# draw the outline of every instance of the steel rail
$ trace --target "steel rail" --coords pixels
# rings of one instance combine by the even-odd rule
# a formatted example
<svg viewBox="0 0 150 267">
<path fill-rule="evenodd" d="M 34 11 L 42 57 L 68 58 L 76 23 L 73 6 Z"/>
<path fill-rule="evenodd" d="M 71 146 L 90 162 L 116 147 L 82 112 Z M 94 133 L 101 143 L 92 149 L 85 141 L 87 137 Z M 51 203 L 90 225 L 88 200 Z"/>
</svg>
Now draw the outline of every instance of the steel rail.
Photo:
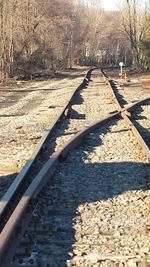
<svg viewBox="0 0 150 267">
<path fill-rule="evenodd" d="M 74 148 L 81 143 L 84 137 L 96 128 L 113 119 L 120 117 L 120 112 L 116 112 L 100 120 L 93 123 L 79 132 L 74 136 L 64 145 L 62 149 L 52 154 L 51 158 L 45 163 L 43 167 L 22 196 L 20 200 L 4 227 L 0 235 L 0 267 L 9 267 L 9 266 L 17 248 L 22 237 L 32 216 L 31 210 L 35 211 L 34 210 L 36 206 L 35 201 L 37 196 L 44 186 L 49 180 L 52 176 L 56 168 L 57 164 L 65 158 L 70 150 Z"/>
<path fill-rule="evenodd" d="M 144 104 L 146 102 L 150 102 L 150 97 L 149 97 L 147 98 L 146 98 L 142 100 L 140 100 L 136 102 L 133 104 L 129 104 L 126 108 L 126 110 L 130 112 L 131 111 L 133 110 L 140 105 Z"/>
<path fill-rule="evenodd" d="M 111 92 L 113 96 L 114 100 L 115 101 L 118 108 L 118 110 L 122 110 L 122 108 L 120 104 L 118 99 L 117 98 L 116 94 L 113 88 L 114 87 L 116 86 L 117 88 L 116 83 L 117 82 L 113 83 L 115 82 L 105 73 L 104 69 L 101 69 L 101 71 L 110 88 Z"/>
<path fill-rule="evenodd" d="M 109 84 L 110 79 L 112 81 L 109 76 L 105 73 L 104 69 L 108 69 L 106 68 L 105 68 L 101 69 L 101 71 L 102 73 L 105 78 L 105 79 L 110 86 L 111 91 L 115 99 L 117 105 L 118 105 L 120 111 L 120 107 L 122 111 L 123 110 L 131 111 L 132 110 L 137 106 L 147 101 L 150 101 L 150 97 L 146 98 L 142 100 L 136 101 L 135 103 L 127 104 L 129 105 L 125 108 L 121 108 L 121 106 L 113 89 L 110 83 Z M 111 69 L 111 67 L 107 68 L 110 69 Z M 118 86 L 118 83 L 117 84 Z"/>
<path fill-rule="evenodd" d="M 139 105 L 147 101 L 150 101 L 150 97 L 147 98 L 143 100 L 139 101 L 136 103 L 132 105 L 128 105 L 130 106 L 126 108 L 122 108 L 120 104 L 116 94 L 113 88 L 116 86 L 117 89 L 119 89 L 118 87 L 118 83 L 111 80 L 109 76 L 105 73 L 104 69 L 101 69 L 101 71 L 103 75 L 107 81 L 111 90 L 113 96 L 116 103 L 118 107 L 118 109 L 121 113 L 121 117 L 125 120 L 129 127 L 132 131 L 139 144 L 140 145 L 145 156 L 147 157 L 148 163 L 150 163 L 150 149 L 147 145 L 140 133 L 134 125 L 129 116 L 131 116 L 131 114 L 127 112 L 131 111 Z"/>
<path fill-rule="evenodd" d="M 13 257 L 21 239 L 25 231 L 30 220 L 31 220 L 32 214 L 31 210 L 35 210 L 36 206 L 35 202 L 36 198 L 44 186 L 50 179 L 54 173 L 58 163 L 64 159 L 67 155 L 69 151 L 79 145 L 82 141 L 84 137 L 96 128 L 109 121 L 116 118 L 121 118 L 122 116 L 126 116 L 130 127 L 131 126 L 130 121 L 126 114 L 119 111 L 115 111 L 114 113 L 101 120 L 95 122 L 90 125 L 79 132 L 74 136 L 64 145 L 62 149 L 54 153 L 49 160 L 45 163 L 43 167 L 31 183 L 26 191 L 21 198 L 18 204 L 11 215 L 9 219 L 5 225 L 0 235 L 0 267 L 8 267 Z M 132 110 L 147 100 L 145 99 L 133 104 L 126 109 Z"/>
<path fill-rule="evenodd" d="M 125 113 L 121 113 L 122 118 L 124 118 L 127 123 L 128 124 L 130 129 L 131 129 L 139 144 L 141 146 L 144 153 L 145 156 L 146 154 L 148 161 L 149 164 L 150 162 L 150 150 L 143 138 L 140 134 L 139 132 L 130 119 Z"/>
<path fill-rule="evenodd" d="M 44 165 L 40 171 L 33 180 L 21 197 L 21 198 L 17 205 L 14 209 L 8 220 L 2 230 L 0 237 L 0 267 L 9 267 L 11 261 L 20 242 L 21 238 L 24 233 L 27 226 L 32 216 L 31 210 L 33 211 L 36 207 L 35 201 L 37 196 L 43 187 L 46 183 L 52 176 L 54 172 L 59 161 L 63 159 L 68 153 L 72 149 L 78 145 L 82 140 L 85 135 L 89 133 L 97 127 L 114 118 L 120 117 L 127 117 L 129 126 L 131 126 L 128 116 L 126 116 L 125 112 L 132 110 L 145 101 L 150 100 L 148 98 L 128 106 L 127 108 L 121 108 L 121 110 L 115 112 L 102 120 L 97 121 L 78 133 L 72 138 L 67 142 L 61 150 L 54 153 L 51 157 Z M 85 85 L 88 81 L 85 78 Z"/>
<path fill-rule="evenodd" d="M 88 71 L 80 85 L 73 91 L 69 100 L 67 100 L 61 111 L 59 113 L 57 117 L 47 130 L 45 130 L 33 153 L 22 169 L 21 172 L 17 175 L 15 179 L 4 195 L 1 199 L 0 202 L 0 229 L 1 231 L 1 226 L 6 219 L 9 215 L 7 214 L 10 214 L 10 206 L 12 201 L 16 201 L 16 196 L 24 192 L 27 188 L 23 189 L 23 185 L 26 181 L 26 177 L 31 169 L 31 166 L 32 168 L 34 162 L 39 154 L 42 148 L 44 143 L 48 137 L 49 135 L 56 126 L 58 122 L 62 117 L 66 110 L 67 110 L 71 107 L 71 103 L 76 92 L 82 88 L 83 87 L 87 85 L 90 79 L 92 70 L 94 70 L 94 68 L 89 70 Z"/>
</svg>

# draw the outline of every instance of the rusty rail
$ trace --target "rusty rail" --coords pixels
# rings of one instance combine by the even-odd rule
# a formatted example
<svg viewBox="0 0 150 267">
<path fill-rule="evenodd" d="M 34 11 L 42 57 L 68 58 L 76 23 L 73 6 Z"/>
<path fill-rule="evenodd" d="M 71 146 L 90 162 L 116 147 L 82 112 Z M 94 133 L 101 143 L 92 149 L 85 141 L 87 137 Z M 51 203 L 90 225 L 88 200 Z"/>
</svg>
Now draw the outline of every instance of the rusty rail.
<svg viewBox="0 0 150 267">
<path fill-rule="evenodd" d="M 52 123 L 48 129 L 49 130 L 45 130 L 42 136 L 33 153 L 30 158 L 26 163 L 19 174 L 18 174 L 13 182 L 5 194 L 2 198 L 0 202 L 0 232 L 3 226 L 3 222 L 6 221 L 10 214 L 11 208 L 10 209 L 11 203 L 11 202 L 15 202 L 18 195 L 18 198 L 17 203 L 19 200 L 19 196 L 24 193 L 25 189 L 26 191 L 27 185 L 24 189 L 24 183 L 26 183 L 26 177 L 28 174 L 43 146 L 45 142 L 49 135 L 56 126 L 59 120 L 61 119 L 67 109 L 68 111 L 71 106 L 71 103 L 76 92 L 88 84 L 89 81 L 91 76 L 91 73 L 93 69 L 90 69 L 85 76 L 83 80 L 79 86 L 73 91 L 69 100 L 67 100 L 64 106 L 53 123 Z"/>
<path fill-rule="evenodd" d="M 96 128 L 109 121 L 113 119 L 121 118 L 121 117 L 127 121 L 129 126 L 136 136 L 140 136 L 137 130 L 128 117 L 126 113 L 132 110 L 141 104 L 150 99 L 148 98 L 128 106 L 127 108 L 122 108 L 117 99 L 119 111 L 116 111 L 112 114 L 101 120 L 97 121 L 78 133 L 65 144 L 62 149 L 54 153 L 50 158 L 44 165 L 40 171 L 26 190 L 22 195 L 19 201 L 7 221 L 1 232 L 0 237 L 0 267 L 9 267 L 11 261 L 13 257 L 21 239 L 32 216 L 33 211 L 36 207 L 36 198 L 39 193 L 47 182 L 52 176 L 56 168 L 59 161 L 64 159 L 70 150 L 74 148 L 82 142 L 83 138 L 92 131 Z M 39 152 L 43 144 L 41 140 L 41 144 L 33 154 L 36 157 Z M 90 73 L 88 77 L 83 82 L 85 86 L 90 78 Z M 47 132 L 44 138 L 43 136 L 43 140 L 47 139 L 48 134 Z M 147 149 L 143 151 L 149 155 L 150 155 Z M 15 186 L 15 190 L 17 190 L 17 183 Z M 141 145 L 141 138 L 138 139 Z M 26 173 L 24 170 L 25 175 L 28 171 L 28 168 Z M 12 197 L 9 201 L 12 202 Z M 63 113 L 64 111 L 67 109 L 63 109 Z M 114 97 L 116 97 L 114 92 Z M 145 141 L 143 144 L 145 145 Z"/>
<path fill-rule="evenodd" d="M 116 94 L 113 88 L 116 87 L 116 89 L 120 89 L 117 87 L 119 87 L 118 83 L 113 80 L 105 73 L 104 69 L 101 69 L 101 71 L 103 75 L 108 83 L 112 93 L 114 99 L 118 107 L 118 109 L 121 113 L 121 116 L 126 122 L 130 128 L 138 142 L 141 147 L 144 154 L 147 158 L 148 159 L 148 163 L 150 163 L 150 150 L 143 138 L 129 117 L 130 113 L 127 112 L 131 111 L 139 105 L 142 104 L 147 101 L 150 101 L 150 97 L 147 98 L 130 105 L 126 108 L 122 108 L 120 104 L 118 99 L 117 98 Z"/>
<path fill-rule="evenodd" d="M 114 113 L 101 120 L 97 121 L 79 132 L 73 137 L 64 145 L 62 149 L 54 153 L 48 161 L 46 162 L 41 170 L 31 183 L 26 191 L 21 198 L 18 204 L 7 222 L 0 235 L 0 266 L 3 267 L 9 266 L 10 263 L 15 253 L 16 248 L 17 248 L 22 237 L 32 216 L 32 212 L 36 207 L 35 201 L 37 196 L 44 186 L 49 180 L 52 176 L 60 160 L 62 161 L 67 155 L 69 151 L 79 145 L 82 141 L 84 137 L 96 128 L 113 119 L 118 118 L 124 117 L 126 116 L 130 127 L 131 127 L 129 118 L 127 117 L 124 112 L 119 111 L 115 111 Z M 138 105 L 139 105 L 148 99 L 143 100 L 138 102 L 131 105 L 127 109 L 134 109 Z"/>
<path fill-rule="evenodd" d="M 62 160 L 67 155 L 69 151 L 77 146 L 81 142 L 84 137 L 96 128 L 103 124 L 112 119 L 118 118 L 120 116 L 120 112 L 116 112 L 112 114 L 101 120 L 97 121 L 78 133 L 65 144 L 61 150 L 54 153 L 49 160 L 45 163 L 43 167 L 39 173 L 32 182 L 26 191 L 21 198 L 18 204 L 7 222 L 0 235 L 0 267 L 8 267 L 15 253 L 15 251 L 21 239 L 32 216 L 32 211 L 36 207 L 35 203 L 35 199 L 46 183 L 52 176 L 58 163 L 60 159 Z"/>
</svg>

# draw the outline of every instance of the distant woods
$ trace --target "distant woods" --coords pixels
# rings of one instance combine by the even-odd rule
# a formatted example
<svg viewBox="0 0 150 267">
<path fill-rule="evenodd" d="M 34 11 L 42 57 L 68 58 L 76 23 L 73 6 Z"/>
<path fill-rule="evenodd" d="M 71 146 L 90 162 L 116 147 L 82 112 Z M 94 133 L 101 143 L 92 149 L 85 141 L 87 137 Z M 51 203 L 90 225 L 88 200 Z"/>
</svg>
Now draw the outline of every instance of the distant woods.
<svg viewBox="0 0 150 267">
<path fill-rule="evenodd" d="M 56 70 L 71 67 L 75 64 L 90 65 L 116 65 L 119 61 L 123 61 L 126 65 L 132 65 L 136 68 L 148 68 L 150 64 L 150 1 L 148 0 L 145 6 L 141 7 L 141 1 L 135 0 L 124 0 L 118 11 L 103 11 L 99 0 L 8 0 L 0 0 L 0 74 L 1 78 L 14 76 L 18 67 L 30 71 L 40 69 Z"/>
</svg>

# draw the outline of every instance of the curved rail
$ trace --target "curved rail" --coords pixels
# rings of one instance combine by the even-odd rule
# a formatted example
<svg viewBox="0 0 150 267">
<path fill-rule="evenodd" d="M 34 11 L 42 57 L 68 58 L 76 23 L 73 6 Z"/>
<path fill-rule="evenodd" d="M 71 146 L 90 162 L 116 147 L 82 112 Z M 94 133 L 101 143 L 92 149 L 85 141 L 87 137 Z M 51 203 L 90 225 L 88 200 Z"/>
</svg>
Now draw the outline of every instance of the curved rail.
<svg viewBox="0 0 150 267">
<path fill-rule="evenodd" d="M 101 71 L 102 73 L 109 85 L 114 99 L 118 107 L 118 109 L 121 113 L 121 116 L 126 122 L 132 131 L 138 142 L 141 147 L 144 154 L 147 158 L 148 159 L 148 163 L 150 163 L 150 149 L 147 145 L 143 138 L 129 117 L 130 113 L 127 112 L 131 111 L 139 105 L 147 101 L 150 101 L 150 97 L 147 98 L 143 100 L 139 101 L 132 105 L 127 107 L 128 108 L 121 107 L 121 105 L 119 101 L 115 92 L 114 88 L 119 89 L 119 86 L 117 82 L 113 80 L 108 76 L 104 70 L 105 69 L 101 69 Z"/>
<path fill-rule="evenodd" d="M 82 82 L 73 92 L 69 100 L 67 100 L 64 106 L 53 123 L 50 126 L 48 130 L 45 130 L 42 136 L 33 153 L 30 158 L 26 163 L 21 171 L 17 176 L 0 201 L 0 232 L 3 226 L 3 222 L 5 222 L 9 216 L 11 212 L 11 203 L 14 202 L 14 206 L 16 205 L 19 200 L 20 196 L 24 193 L 28 185 L 26 180 L 26 176 L 29 172 L 42 148 L 45 142 L 49 135 L 55 127 L 58 122 L 62 117 L 66 110 L 68 111 L 71 106 L 71 103 L 76 92 L 88 84 L 89 81 L 91 76 L 91 73 L 93 69 L 90 69 L 85 76 Z"/>
<path fill-rule="evenodd" d="M 67 155 L 69 151 L 79 145 L 82 141 L 84 137 L 96 128 L 111 120 L 116 118 L 120 118 L 126 116 L 129 124 L 130 124 L 130 120 L 125 114 L 124 112 L 119 111 L 115 111 L 114 113 L 101 120 L 95 122 L 79 132 L 74 136 L 64 145 L 62 149 L 54 153 L 53 154 L 50 159 L 46 162 L 41 170 L 31 183 L 28 188 L 22 196 L 18 204 L 14 210 L 2 231 L 0 235 L 0 266 L 3 267 L 9 266 L 10 263 L 15 253 L 16 248 L 17 248 L 22 237 L 25 231 L 34 211 L 36 207 L 35 199 L 42 189 L 43 187 L 49 180 L 52 176 L 56 168 L 58 163 L 64 159 Z M 127 110 L 132 110 L 147 100 L 145 99 L 133 104 L 128 107 Z"/>
<path fill-rule="evenodd" d="M 126 108 L 121 107 L 117 99 L 119 111 L 114 111 L 112 114 L 101 120 L 97 121 L 78 133 L 73 137 L 64 145 L 62 149 L 52 154 L 49 160 L 44 164 L 42 168 L 25 190 L 14 208 L 1 232 L 0 237 L 0 266 L 3 267 L 9 266 L 21 239 L 25 231 L 34 211 L 36 207 L 36 198 L 39 193 L 47 182 L 52 176 L 56 168 L 59 161 L 66 157 L 69 151 L 77 146 L 81 142 L 84 137 L 96 128 L 100 126 L 106 122 L 116 118 L 123 118 L 127 121 L 129 126 L 137 137 L 138 133 L 134 125 L 132 128 L 132 123 L 126 114 L 126 113 L 131 111 L 139 105 L 145 102 L 150 100 L 150 98 L 148 98 L 130 105 Z M 8 203 L 4 203 L 4 207 L 9 207 L 9 204 L 12 203 L 12 197 Z M 90 78 L 90 74 L 89 77 L 84 79 L 84 85 L 86 84 Z M 117 98 L 113 89 L 110 84 L 111 89 L 114 94 L 115 98 Z M 150 155 L 149 150 L 143 152 Z M 38 151 L 40 151 L 43 143 L 39 147 Z M 34 152 L 36 157 L 38 153 Z M 16 190 L 18 190 L 17 185 L 16 186 Z M 63 110 L 66 111 L 65 107 Z M 67 104 L 66 108 L 69 106 Z M 139 142 L 141 143 L 141 139 Z M 150 160 L 150 156 L 148 159 Z"/>
<path fill-rule="evenodd" d="M 21 238 L 23 235 L 30 220 L 32 216 L 31 210 L 35 211 L 34 210 L 36 206 L 35 199 L 46 183 L 52 176 L 59 161 L 66 157 L 69 151 L 74 148 L 82 141 L 83 137 L 88 134 L 96 128 L 101 125 L 112 119 L 116 118 L 120 116 L 120 112 L 116 112 L 110 115 L 103 119 L 95 122 L 78 133 L 65 144 L 62 149 L 54 153 L 48 161 L 46 162 L 41 170 L 29 186 L 21 198 L 18 204 L 7 222 L 0 235 L 0 267 L 8 267 L 15 253 L 16 248 L 17 248 Z"/>
</svg>

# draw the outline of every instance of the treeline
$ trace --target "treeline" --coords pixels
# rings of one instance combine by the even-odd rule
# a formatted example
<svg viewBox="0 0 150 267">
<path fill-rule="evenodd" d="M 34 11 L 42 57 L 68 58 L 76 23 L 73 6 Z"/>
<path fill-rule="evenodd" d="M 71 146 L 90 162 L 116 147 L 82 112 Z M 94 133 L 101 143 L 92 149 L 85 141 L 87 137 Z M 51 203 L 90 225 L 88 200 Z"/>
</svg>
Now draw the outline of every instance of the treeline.
<svg viewBox="0 0 150 267">
<path fill-rule="evenodd" d="M 122 6 L 120 6 L 119 11 L 112 12 L 104 11 L 101 6 L 99 0 L 7 0 L 0 0 L 0 67 L 1 77 L 11 76 L 15 75 L 17 68 L 22 68 L 27 70 L 48 69 L 56 70 L 71 67 L 75 64 L 104 65 L 116 65 L 119 61 L 123 61 L 126 65 L 134 65 L 134 67 L 140 67 L 147 68 L 150 63 L 150 4 L 149 0 L 145 8 L 140 8 L 141 1 L 135 0 L 125 0 Z"/>
</svg>

